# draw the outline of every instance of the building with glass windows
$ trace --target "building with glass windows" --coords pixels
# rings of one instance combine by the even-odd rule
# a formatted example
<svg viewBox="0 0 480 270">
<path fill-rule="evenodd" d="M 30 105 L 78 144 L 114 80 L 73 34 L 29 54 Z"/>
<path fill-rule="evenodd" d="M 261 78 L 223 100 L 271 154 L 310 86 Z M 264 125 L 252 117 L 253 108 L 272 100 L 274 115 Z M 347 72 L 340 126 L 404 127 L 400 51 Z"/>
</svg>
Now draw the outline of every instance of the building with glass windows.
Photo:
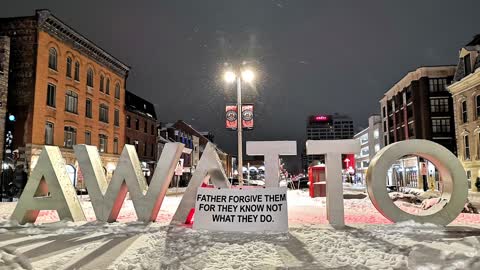
<svg viewBox="0 0 480 270">
<path fill-rule="evenodd" d="M 455 154 L 457 153 L 452 95 L 448 92 L 447 87 L 452 81 L 455 71 L 455 66 L 446 66 L 420 67 L 410 72 L 388 90 L 380 101 L 382 122 L 383 140 L 384 145 L 408 139 L 424 139 L 433 141 L 442 145 Z M 421 176 L 418 172 L 418 163 L 423 161 L 412 162 L 409 158 L 406 162 L 401 161 L 395 166 L 398 170 L 392 172 L 391 185 L 399 185 L 395 183 L 403 183 L 402 186 L 406 186 L 422 188 Z M 438 172 L 432 169 L 431 174 L 438 178 Z"/>
<path fill-rule="evenodd" d="M 307 136 L 307 140 L 327 140 L 348 139 L 352 139 L 354 134 L 353 119 L 349 116 L 336 113 L 332 115 L 312 115 L 308 117 L 307 122 L 306 130 Z M 302 156 L 302 166 L 306 172 L 308 168 L 313 161 L 323 161 L 324 159 L 323 155 L 306 155 L 306 151 L 304 148 Z"/>
<path fill-rule="evenodd" d="M 76 186 L 82 188 L 82 176 L 79 170 L 72 147 L 76 144 L 90 144 L 98 147 L 108 180 L 114 170 L 125 139 L 125 111 L 125 85 L 129 70 L 128 66 L 66 24 L 47 10 L 37 10 L 33 16 L 6 18 L 0 19 L 0 36 L 8 36 L 10 40 L 10 51 L 7 110 L 9 114 L 15 116 L 15 120 L 6 125 L 6 129 L 13 134 L 12 149 L 17 155 L 5 157 L 15 166 L 23 166 L 25 170 L 30 171 L 34 168 L 44 144 L 59 146 L 66 162 L 69 175 Z"/>
<path fill-rule="evenodd" d="M 470 185 L 472 191 L 478 191 L 475 184 L 480 175 L 480 68 L 480 35 L 476 35 L 473 40 L 460 50 L 459 55 L 459 60 L 457 65 L 453 83 L 448 88 L 452 95 L 455 115 L 455 121 L 456 137 L 458 152 L 458 157 L 465 168 Z"/>
<path fill-rule="evenodd" d="M 362 184 L 365 184 L 365 175 L 369 165 L 370 161 L 375 155 L 383 146 L 383 139 L 382 120 L 380 115 L 371 115 L 368 120 L 368 127 L 354 135 L 354 139 L 358 139 L 360 141 L 361 147 L 360 153 L 355 153 L 356 169 L 356 174 L 357 180 L 360 180 Z"/>
</svg>

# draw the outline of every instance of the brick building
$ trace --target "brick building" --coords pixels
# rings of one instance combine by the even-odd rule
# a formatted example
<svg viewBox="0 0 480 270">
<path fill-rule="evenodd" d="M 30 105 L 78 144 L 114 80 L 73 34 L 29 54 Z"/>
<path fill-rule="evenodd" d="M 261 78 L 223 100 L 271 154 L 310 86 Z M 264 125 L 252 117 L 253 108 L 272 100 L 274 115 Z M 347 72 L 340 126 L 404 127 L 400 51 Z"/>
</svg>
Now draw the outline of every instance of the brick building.
<svg viewBox="0 0 480 270">
<path fill-rule="evenodd" d="M 157 119 L 154 106 L 153 104 L 138 96 L 126 90 L 125 95 L 125 113 L 126 117 L 125 124 L 125 143 L 134 145 L 137 150 L 138 156 L 141 162 L 144 173 L 148 180 L 150 180 L 154 170 L 157 159 Z"/>
<path fill-rule="evenodd" d="M 129 71 L 129 67 L 64 23 L 47 10 L 39 10 L 32 16 L 0 19 L 0 36 L 10 36 L 10 54 L 7 113 L 15 115 L 16 119 L 13 129 L 13 145 L 19 152 L 20 158 L 17 163 L 21 163 L 30 171 L 35 165 L 43 145 L 54 145 L 59 146 L 66 161 L 68 171 L 73 182 L 80 185 L 81 178 L 72 148 L 75 144 L 87 144 L 96 145 L 99 149 L 107 177 L 111 177 L 125 138 L 124 130 L 125 112 L 124 113 L 126 79 Z"/>
<path fill-rule="evenodd" d="M 9 65 L 10 51 L 10 38 L 6 36 L 0 36 L 0 128 L 0 157 L 3 157 L 4 153 L 5 145 L 4 146 L 5 140 L 2 138 L 5 138 L 5 129 L 4 129 L 7 118 L 7 108 L 8 86 Z"/>
<path fill-rule="evenodd" d="M 455 133 L 453 111 L 452 97 L 447 88 L 453 79 L 455 71 L 455 66 L 436 66 L 432 67 L 422 67 L 410 72 L 388 90 L 380 101 L 384 146 L 399 141 L 411 139 L 424 139 L 433 141 L 449 149 L 452 153 L 456 153 Z M 419 162 L 425 161 L 414 156 L 402 159 L 390 169 L 387 184 L 393 186 L 403 186 L 423 188 L 422 177 L 419 167 Z M 439 182 L 439 175 L 432 163 L 428 162 L 428 174 L 434 176 Z"/>
<path fill-rule="evenodd" d="M 478 191 L 475 184 L 480 175 L 480 68 L 480 35 L 476 35 L 474 39 L 463 47 L 459 53 L 459 58 L 454 77 L 454 81 L 448 88 L 452 94 L 455 116 L 455 125 L 458 156 L 466 171 L 468 180 L 472 191 Z"/>
</svg>

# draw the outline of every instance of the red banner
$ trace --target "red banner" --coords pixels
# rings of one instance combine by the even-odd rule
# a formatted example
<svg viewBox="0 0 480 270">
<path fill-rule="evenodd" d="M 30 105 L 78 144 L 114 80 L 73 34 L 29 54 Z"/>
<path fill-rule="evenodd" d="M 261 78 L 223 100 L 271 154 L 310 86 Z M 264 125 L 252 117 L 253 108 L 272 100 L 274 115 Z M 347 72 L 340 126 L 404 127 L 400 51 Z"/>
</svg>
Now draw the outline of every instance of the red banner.
<svg viewBox="0 0 480 270">
<path fill-rule="evenodd" d="M 254 119 L 253 121 L 254 116 L 253 111 L 254 107 L 253 104 L 246 104 L 242 105 L 242 125 L 243 129 L 250 130 L 254 128 Z"/>
<path fill-rule="evenodd" d="M 237 108 L 237 106 L 235 105 L 226 105 L 226 128 L 232 130 L 236 130 L 238 125 Z"/>
</svg>

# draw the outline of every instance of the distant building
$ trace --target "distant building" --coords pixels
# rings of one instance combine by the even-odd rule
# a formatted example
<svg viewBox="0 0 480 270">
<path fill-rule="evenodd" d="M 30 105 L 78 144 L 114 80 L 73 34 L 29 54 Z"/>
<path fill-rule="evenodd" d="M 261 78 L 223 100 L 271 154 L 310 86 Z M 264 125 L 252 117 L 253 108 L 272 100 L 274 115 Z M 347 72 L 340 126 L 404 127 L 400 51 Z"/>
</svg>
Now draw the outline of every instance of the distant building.
<svg viewBox="0 0 480 270">
<path fill-rule="evenodd" d="M 142 165 L 142 169 L 148 181 L 149 181 L 153 174 L 157 159 L 157 119 L 155 109 L 153 104 L 138 96 L 126 90 L 125 99 L 125 113 L 126 117 L 125 124 L 125 140 L 126 144 L 130 144 L 135 146 L 139 158 Z"/>
<path fill-rule="evenodd" d="M 307 140 L 327 140 L 348 139 L 352 139 L 354 134 L 353 121 L 350 116 L 345 115 L 336 114 L 332 115 L 313 115 L 308 117 L 307 122 Z M 303 167 L 306 170 L 311 163 L 316 160 L 323 161 L 323 156 L 319 155 L 307 155 L 305 150 L 302 157 Z"/>
<path fill-rule="evenodd" d="M 480 113 L 480 35 L 476 35 L 473 40 L 460 50 L 459 55 L 459 60 L 455 72 L 454 81 L 448 88 L 452 94 L 454 103 L 456 139 L 459 159 L 462 163 L 466 171 L 468 179 L 470 183 L 469 187 L 474 191 L 478 191 L 475 185 L 476 181 L 480 176 L 480 127 L 479 127 Z"/>
<path fill-rule="evenodd" d="M 446 87 L 453 81 L 456 66 L 436 66 L 434 67 L 420 67 L 410 72 L 388 90 L 380 101 L 384 141 L 385 145 L 404 140 L 413 139 L 424 139 L 433 141 L 442 145 L 452 152 L 456 153 L 455 133 L 452 98 Z M 419 170 L 419 162 L 423 162 L 423 159 L 412 156 L 403 159 L 393 165 L 393 169 L 389 171 L 388 185 L 395 186 L 405 186 L 419 188 L 423 188 L 422 176 Z M 439 175 L 432 164 L 428 163 L 429 174 L 439 180 Z"/>
<path fill-rule="evenodd" d="M 8 103 L 2 105 L 7 107 L 8 114 L 15 116 L 15 121 L 10 121 L 6 126 L 7 131 L 13 134 L 12 150 L 19 155 L 13 156 L 14 164 L 23 166 L 27 171 L 31 171 L 36 165 L 40 152 L 44 145 L 54 145 L 59 147 L 66 162 L 68 172 L 73 184 L 83 188 L 82 177 L 72 147 L 76 144 L 85 144 L 94 145 L 98 147 L 108 180 L 115 169 L 121 147 L 124 143 L 124 124 L 125 86 L 129 70 L 128 66 L 94 43 L 55 16 L 49 10 L 39 10 L 31 16 L 0 19 L 0 36 L 7 36 L 10 40 L 9 67 L 2 66 L 3 74 L 9 71 L 8 86 Z M 4 41 L 2 50 L 6 50 Z"/>
<path fill-rule="evenodd" d="M 356 168 L 356 176 L 360 178 L 365 185 L 365 174 L 371 160 L 375 155 L 383 146 L 383 139 L 382 120 L 380 115 L 371 115 L 368 120 L 368 127 L 358 133 L 354 135 L 354 139 L 358 139 L 360 141 L 361 147 L 360 153 L 355 154 Z"/>
</svg>

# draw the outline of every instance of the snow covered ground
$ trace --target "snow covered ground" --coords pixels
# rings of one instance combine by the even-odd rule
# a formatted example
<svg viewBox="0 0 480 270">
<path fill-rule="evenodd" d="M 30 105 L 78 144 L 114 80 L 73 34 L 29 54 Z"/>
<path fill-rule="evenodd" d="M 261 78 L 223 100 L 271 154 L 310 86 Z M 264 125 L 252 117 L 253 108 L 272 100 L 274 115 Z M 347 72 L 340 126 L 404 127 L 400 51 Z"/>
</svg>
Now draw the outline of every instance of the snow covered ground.
<svg viewBox="0 0 480 270">
<path fill-rule="evenodd" d="M 462 214 L 447 228 L 409 223 L 392 224 L 377 212 L 364 194 L 358 192 L 347 194 L 345 201 L 345 219 L 348 227 L 341 230 L 329 227 L 325 218 L 325 198 L 310 199 L 306 191 L 293 190 L 288 192 L 290 232 L 285 234 L 253 233 L 217 233 L 193 230 L 188 226 L 168 226 L 169 222 L 182 196 L 169 196 L 165 198 L 156 223 L 146 224 L 135 222 L 136 217 L 131 201 L 126 201 L 121 212 L 120 222 L 111 224 L 96 222 L 90 202 L 82 199 L 82 205 L 89 221 L 84 223 L 59 222 L 55 211 L 43 211 L 36 225 L 19 226 L 8 219 L 16 203 L 0 203 L 0 269 L 217 269 L 323 269 L 327 268 L 342 269 L 480 269 L 480 215 Z"/>
</svg>

